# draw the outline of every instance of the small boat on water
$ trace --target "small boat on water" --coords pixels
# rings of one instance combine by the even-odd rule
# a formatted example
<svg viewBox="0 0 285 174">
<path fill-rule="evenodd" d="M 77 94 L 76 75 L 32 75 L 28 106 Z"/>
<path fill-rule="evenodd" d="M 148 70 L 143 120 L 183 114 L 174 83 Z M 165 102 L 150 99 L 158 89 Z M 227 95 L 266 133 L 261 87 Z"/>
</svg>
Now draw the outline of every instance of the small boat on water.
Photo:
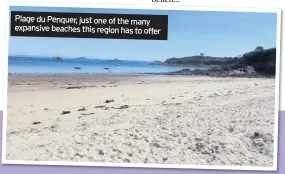
<svg viewBox="0 0 285 174">
<path fill-rule="evenodd" d="M 111 68 L 104 68 L 102 69 L 108 70 Z"/>
<path fill-rule="evenodd" d="M 80 70 L 82 68 L 80 67 L 74 67 L 74 69 Z"/>
<path fill-rule="evenodd" d="M 58 62 L 63 62 L 63 59 L 59 56 L 58 56 L 54 59 Z"/>
</svg>

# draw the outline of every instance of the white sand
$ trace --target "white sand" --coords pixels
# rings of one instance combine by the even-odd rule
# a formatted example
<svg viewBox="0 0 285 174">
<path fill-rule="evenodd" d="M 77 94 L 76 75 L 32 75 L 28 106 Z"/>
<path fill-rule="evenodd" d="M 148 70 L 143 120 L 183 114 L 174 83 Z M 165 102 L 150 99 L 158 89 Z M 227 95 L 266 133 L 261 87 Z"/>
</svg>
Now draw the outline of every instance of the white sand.
<svg viewBox="0 0 285 174">
<path fill-rule="evenodd" d="M 265 79 L 190 77 L 110 76 L 90 76 L 74 77 L 64 76 L 62 77 L 9 77 L 8 111 L 7 124 L 7 142 L 6 159 L 13 160 L 62 161 L 80 161 L 99 162 L 179 164 L 256 166 L 271 167 L 273 163 L 275 86 L 275 79 Z M 90 87 L 79 89 L 65 89 L 69 86 L 85 86 Z M 61 115 L 62 111 L 71 111 L 71 114 Z M 116 109 L 127 104 L 128 108 Z M 77 111 L 83 107 L 86 107 L 86 111 Z M 115 101 L 111 103 L 104 102 L 110 99 Z M 101 108 L 97 106 L 106 106 Z"/>
</svg>

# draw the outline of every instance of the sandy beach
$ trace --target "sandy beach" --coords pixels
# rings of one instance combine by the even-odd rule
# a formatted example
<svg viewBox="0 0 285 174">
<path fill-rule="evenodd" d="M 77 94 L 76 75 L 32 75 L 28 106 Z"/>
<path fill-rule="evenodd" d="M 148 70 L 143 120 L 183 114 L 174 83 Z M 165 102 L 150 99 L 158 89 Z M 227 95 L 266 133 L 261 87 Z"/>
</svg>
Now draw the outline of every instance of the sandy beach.
<svg viewBox="0 0 285 174">
<path fill-rule="evenodd" d="M 6 156 L 7 160 L 65 161 L 124 163 L 134 163 L 204 165 L 250 166 L 273 167 L 275 90 L 275 79 L 249 78 L 225 78 L 178 76 L 95 76 L 79 75 L 77 76 L 9 76 Z"/>
</svg>

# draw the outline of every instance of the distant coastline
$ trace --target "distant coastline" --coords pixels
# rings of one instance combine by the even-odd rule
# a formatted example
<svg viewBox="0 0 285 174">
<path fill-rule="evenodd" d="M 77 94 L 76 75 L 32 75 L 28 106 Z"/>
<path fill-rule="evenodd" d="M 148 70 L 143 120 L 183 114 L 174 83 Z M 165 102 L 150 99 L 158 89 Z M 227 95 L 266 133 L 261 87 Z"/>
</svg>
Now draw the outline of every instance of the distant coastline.
<svg viewBox="0 0 285 174">
<path fill-rule="evenodd" d="M 163 72 L 167 72 L 178 71 L 184 68 L 180 66 L 172 66 L 152 65 L 150 61 L 137 61 L 113 59 L 89 59 L 67 58 L 61 57 L 60 60 L 53 57 L 38 58 L 36 57 L 15 57 L 11 56 L 9 59 L 9 67 L 8 71 L 9 75 L 18 74 L 28 75 L 30 74 L 35 75 L 40 74 L 44 75 L 45 74 L 133 74 L 146 73 Z M 198 69 L 201 67 L 195 67 L 187 66 L 187 68 L 192 69 Z"/>
<path fill-rule="evenodd" d="M 38 63 L 42 60 L 45 61 L 41 63 L 46 66 L 52 64 L 52 66 L 56 67 L 59 72 L 44 72 L 40 73 L 32 72 L 29 73 L 25 72 L 9 72 L 9 75 L 22 74 L 30 74 L 34 75 L 41 74 L 47 75 L 48 74 L 87 74 L 91 75 L 98 74 L 130 74 L 175 75 L 208 76 L 229 77 L 270 77 L 275 76 L 276 60 L 276 48 L 263 49 L 260 45 L 253 50 L 237 57 L 216 57 L 206 56 L 202 53 L 198 56 L 192 56 L 177 58 L 170 58 L 163 61 L 146 61 L 111 59 L 91 59 L 84 57 L 72 58 L 54 57 L 38 60 L 28 59 L 28 56 L 25 57 L 30 64 L 22 64 L 23 68 L 28 68 L 34 62 Z M 13 66 L 13 60 L 8 67 Z M 88 60 L 88 62 L 83 62 L 79 60 Z M 19 62 L 15 61 L 19 67 Z M 58 62 L 58 64 L 53 64 L 51 63 Z M 62 61 L 65 65 L 61 65 Z"/>
<path fill-rule="evenodd" d="M 77 57 L 79 58 L 74 58 L 77 59 L 81 60 L 84 59 L 89 59 L 85 57 Z"/>
</svg>

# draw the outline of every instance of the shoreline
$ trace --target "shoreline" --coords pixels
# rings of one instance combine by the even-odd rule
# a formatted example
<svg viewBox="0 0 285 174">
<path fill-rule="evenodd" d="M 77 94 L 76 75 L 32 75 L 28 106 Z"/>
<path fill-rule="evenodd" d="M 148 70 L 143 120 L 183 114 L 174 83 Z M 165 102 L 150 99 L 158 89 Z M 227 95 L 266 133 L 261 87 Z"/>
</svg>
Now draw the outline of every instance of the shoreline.
<svg viewBox="0 0 285 174">
<path fill-rule="evenodd" d="M 138 77 L 142 76 L 163 77 L 204 77 L 223 78 L 258 78 L 275 79 L 275 76 L 263 75 L 259 74 L 249 75 L 248 74 L 242 75 L 214 75 L 208 74 L 210 75 L 202 74 L 187 74 L 171 72 L 166 72 L 168 73 L 22 73 L 8 74 L 8 77 L 60 77 L 81 76 L 92 76 L 96 77 L 96 76 L 100 77 L 104 76 L 115 77 Z"/>
<path fill-rule="evenodd" d="M 271 73 L 265 71 L 257 72 L 252 66 L 248 66 L 243 64 L 234 64 L 236 65 L 214 67 L 209 69 L 191 69 L 187 68 L 181 69 L 177 71 L 159 72 L 145 72 L 141 73 L 137 72 L 126 72 L 122 73 L 106 72 L 102 73 L 96 72 L 83 72 L 77 71 L 79 72 L 53 73 L 8 73 L 9 76 L 38 76 L 36 77 L 45 76 L 99 76 L 159 76 L 188 76 L 205 77 L 203 76 L 210 77 L 216 77 L 245 78 L 275 78 L 275 73 L 271 72 Z"/>
</svg>

